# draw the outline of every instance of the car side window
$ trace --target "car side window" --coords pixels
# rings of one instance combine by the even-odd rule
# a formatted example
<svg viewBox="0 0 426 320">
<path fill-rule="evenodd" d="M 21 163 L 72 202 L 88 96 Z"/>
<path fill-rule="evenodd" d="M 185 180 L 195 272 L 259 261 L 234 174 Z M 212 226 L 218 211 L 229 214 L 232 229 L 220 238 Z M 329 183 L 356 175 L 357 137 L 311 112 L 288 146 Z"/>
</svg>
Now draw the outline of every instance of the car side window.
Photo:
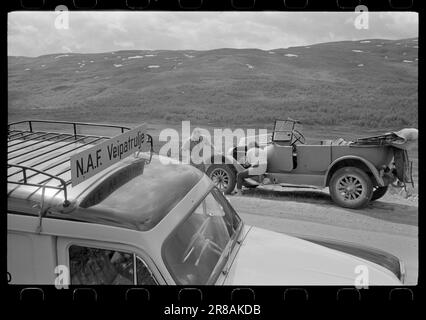
<svg viewBox="0 0 426 320">
<path fill-rule="evenodd" d="M 136 260 L 136 267 L 137 285 L 157 285 L 157 283 L 151 272 L 144 262 L 141 258 L 137 257 Z"/>
<path fill-rule="evenodd" d="M 76 285 L 103 285 L 101 284 L 113 285 L 156 284 L 151 272 L 143 261 L 132 253 L 124 252 L 113 250 L 86 247 L 84 246 L 72 245 L 69 249 L 70 273 L 71 284 Z"/>
</svg>

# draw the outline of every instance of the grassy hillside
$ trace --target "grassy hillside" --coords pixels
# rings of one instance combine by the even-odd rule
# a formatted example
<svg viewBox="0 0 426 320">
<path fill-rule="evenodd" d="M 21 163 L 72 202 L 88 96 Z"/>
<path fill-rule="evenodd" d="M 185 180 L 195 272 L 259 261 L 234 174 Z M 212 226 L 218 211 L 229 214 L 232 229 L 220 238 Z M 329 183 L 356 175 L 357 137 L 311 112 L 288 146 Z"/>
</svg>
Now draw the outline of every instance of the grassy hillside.
<svg viewBox="0 0 426 320">
<path fill-rule="evenodd" d="M 94 54 L 52 54 L 34 58 L 22 57 L 8 57 L 8 109 L 9 121 L 26 118 L 69 119 L 92 121 L 130 122 L 155 121 L 175 123 L 181 120 L 190 120 L 198 124 L 229 126 L 271 123 L 276 118 L 296 118 L 308 125 L 350 126 L 384 128 L 398 128 L 406 126 L 417 126 L 418 117 L 417 90 L 418 81 L 417 38 L 396 41 L 380 40 L 333 42 L 308 46 L 266 51 L 255 49 L 222 49 L 206 51 L 122 51 Z"/>
</svg>

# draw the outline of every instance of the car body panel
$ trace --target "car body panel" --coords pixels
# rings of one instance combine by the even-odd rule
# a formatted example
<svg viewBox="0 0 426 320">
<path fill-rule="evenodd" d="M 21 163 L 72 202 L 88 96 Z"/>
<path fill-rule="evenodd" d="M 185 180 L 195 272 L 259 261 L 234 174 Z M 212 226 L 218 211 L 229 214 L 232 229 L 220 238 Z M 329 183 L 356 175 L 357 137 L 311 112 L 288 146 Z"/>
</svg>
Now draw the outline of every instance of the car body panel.
<svg viewBox="0 0 426 320">
<path fill-rule="evenodd" d="M 350 155 L 355 156 L 362 158 L 371 163 L 374 167 L 379 168 L 383 165 L 388 165 L 391 161 L 393 157 L 393 146 L 370 146 L 372 145 L 364 146 L 359 146 L 345 145 L 343 146 L 331 146 L 331 161 L 334 161 L 339 158 Z"/>
<path fill-rule="evenodd" d="M 258 228 L 252 227 L 246 236 L 237 255 L 230 268 L 224 284 L 229 285 L 254 285 L 258 284 L 267 285 L 332 285 L 355 286 L 358 275 L 358 266 L 368 269 L 369 285 L 400 285 L 399 281 L 394 274 L 385 268 L 363 259 L 300 239 L 275 232 Z"/>
<path fill-rule="evenodd" d="M 282 146 L 273 144 L 268 146 L 266 150 L 267 152 L 267 172 L 285 173 L 293 170 L 293 148 L 290 146 Z"/>
<path fill-rule="evenodd" d="M 204 171 L 206 172 L 209 168 L 209 167 L 214 165 L 216 164 L 220 164 L 224 163 L 230 165 L 238 172 L 240 172 L 244 170 L 244 168 L 236 159 L 232 157 L 233 156 L 228 154 L 224 155 L 220 154 L 216 154 L 210 158 L 206 159 L 204 163 Z"/>
<path fill-rule="evenodd" d="M 297 165 L 296 169 L 301 170 L 305 172 L 313 172 L 317 173 L 326 171 L 332 161 L 332 156 L 334 148 L 338 147 L 315 145 L 303 145 L 301 144 L 296 146 L 297 161 Z"/>
</svg>

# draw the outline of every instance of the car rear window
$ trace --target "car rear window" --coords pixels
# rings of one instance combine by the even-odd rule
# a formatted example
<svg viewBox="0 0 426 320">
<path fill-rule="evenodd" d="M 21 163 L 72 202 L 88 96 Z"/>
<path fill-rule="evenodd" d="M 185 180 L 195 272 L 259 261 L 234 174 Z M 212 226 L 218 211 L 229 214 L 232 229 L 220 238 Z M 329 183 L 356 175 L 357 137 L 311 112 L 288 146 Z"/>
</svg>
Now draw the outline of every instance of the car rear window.
<svg viewBox="0 0 426 320">
<path fill-rule="evenodd" d="M 80 207 L 85 208 L 75 213 L 73 217 L 87 221 L 121 226 L 139 230 L 149 230 L 165 217 L 197 183 L 203 175 L 201 171 L 189 165 L 177 164 L 163 164 L 154 156 L 150 164 L 129 166 L 124 172 L 120 171 L 112 175 L 93 190 L 81 203 Z"/>
</svg>

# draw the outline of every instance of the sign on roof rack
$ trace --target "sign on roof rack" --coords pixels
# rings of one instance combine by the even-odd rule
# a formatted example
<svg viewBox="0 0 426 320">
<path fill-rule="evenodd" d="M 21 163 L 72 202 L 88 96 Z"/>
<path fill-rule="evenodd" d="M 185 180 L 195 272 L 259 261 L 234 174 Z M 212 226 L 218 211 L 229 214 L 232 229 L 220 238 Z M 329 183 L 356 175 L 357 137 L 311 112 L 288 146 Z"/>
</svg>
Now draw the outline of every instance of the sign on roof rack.
<svg viewBox="0 0 426 320">
<path fill-rule="evenodd" d="M 71 181 L 73 187 L 119 161 L 138 151 L 143 151 L 143 145 L 148 144 L 149 136 L 145 132 L 145 123 L 139 126 L 126 132 L 74 155 L 70 157 L 71 173 Z"/>
</svg>

